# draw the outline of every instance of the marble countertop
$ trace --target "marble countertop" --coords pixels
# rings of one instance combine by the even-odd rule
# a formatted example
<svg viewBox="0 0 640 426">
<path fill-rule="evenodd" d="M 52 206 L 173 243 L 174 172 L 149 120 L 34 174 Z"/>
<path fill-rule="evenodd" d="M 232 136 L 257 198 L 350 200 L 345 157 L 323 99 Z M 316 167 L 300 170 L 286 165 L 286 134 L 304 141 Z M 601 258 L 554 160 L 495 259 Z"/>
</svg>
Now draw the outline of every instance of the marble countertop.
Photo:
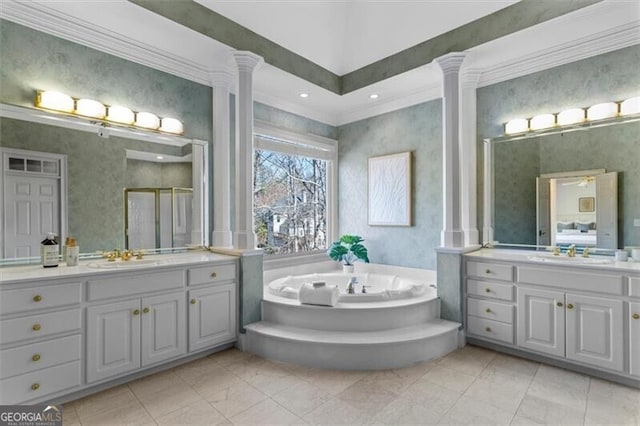
<svg viewBox="0 0 640 426">
<path fill-rule="evenodd" d="M 147 255 L 143 260 L 132 259 L 126 262 L 119 260 L 115 262 L 109 262 L 105 259 L 93 259 L 80 261 L 78 266 L 67 266 L 62 262 L 58 267 L 46 268 L 39 264 L 16 266 L 6 266 L 0 268 L 0 284 L 14 284 L 24 281 L 62 279 L 67 278 L 74 279 L 89 276 L 122 273 L 134 273 L 138 271 L 161 270 L 167 268 L 218 261 L 235 260 L 235 256 L 226 255 L 202 251 L 194 251 L 176 254 Z"/>
<path fill-rule="evenodd" d="M 465 256 L 479 260 L 482 259 L 501 261 L 514 261 L 545 266 L 561 266 L 575 268 L 594 270 L 608 270 L 619 271 L 640 272 L 640 262 L 634 261 L 630 259 L 626 262 L 616 261 L 613 256 L 591 255 L 585 259 L 578 254 L 575 258 L 569 258 L 564 253 L 559 256 L 554 256 L 550 251 L 521 250 L 494 248 L 484 248 L 473 252 L 466 253 Z"/>
</svg>

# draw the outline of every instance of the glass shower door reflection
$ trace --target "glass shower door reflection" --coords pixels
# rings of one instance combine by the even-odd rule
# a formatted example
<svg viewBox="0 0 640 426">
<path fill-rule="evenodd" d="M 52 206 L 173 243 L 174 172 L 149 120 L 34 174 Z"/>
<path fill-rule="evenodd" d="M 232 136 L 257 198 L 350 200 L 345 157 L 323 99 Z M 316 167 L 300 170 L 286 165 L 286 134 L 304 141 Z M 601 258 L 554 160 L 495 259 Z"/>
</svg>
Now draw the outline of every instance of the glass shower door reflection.
<svg viewBox="0 0 640 426">
<path fill-rule="evenodd" d="M 139 192 L 127 191 L 127 208 L 128 208 L 126 233 L 127 249 L 141 249 L 156 248 L 156 191 Z"/>
</svg>

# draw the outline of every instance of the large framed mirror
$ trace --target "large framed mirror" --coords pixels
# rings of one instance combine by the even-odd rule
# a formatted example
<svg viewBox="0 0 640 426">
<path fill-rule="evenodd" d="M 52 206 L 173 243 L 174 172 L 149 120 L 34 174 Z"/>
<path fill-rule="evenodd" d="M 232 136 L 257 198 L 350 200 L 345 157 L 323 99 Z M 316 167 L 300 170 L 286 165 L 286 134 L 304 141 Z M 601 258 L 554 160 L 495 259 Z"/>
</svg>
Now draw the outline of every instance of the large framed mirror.
<svg viewBox="0 0 640 426">
<path fill-rule="evenodd" d="M 630 120 L 613 120 L 602 126 L 584 126 L 563 130 L 559 129 L 509 137 L 498 137 L 484 140 L 484 151 L 483 243 L 502 246 L 540 248 L 574 244 L 578 247 L 591 247 L 610 250 L 627 247 L 640 246 L 640 227 L 635 225 L 640 221 L 640 168 L 637 163 L 640 156 L 640 121 L 636 118 Z"/>
<path fill-rule="evenodd" d="M 84 254 L 123 248 L 151 250 L 207 244 L 207 195 L 208 143 L 204 141 L 121 127 L 105 127 L 97 123 L 29 108 L 0 105 L 0 134 L 2 157 L 0 172 L 1 185 L 2 245 L 0 258 L 5 260 L 34 258 L 38 256 L 39 242 L 48 231 L 55 232 L 63 243 L 66 237 L 75 238 Z M 178 194 L 179 208 L 174 204 L 162 202 L 158 206 L 171 206 L 161 216 L 165 222 L 179 220 L 179 226 L 167 226 L 175 233 L 141 247 L 129 245 L 127 234 L 142 235 L 148 227 L 156 231 L 156 224 L 142 220 L 137 223 L 146 229 L 127 229 L 127 190 L 135 188 L 170 189 L 169 193 Z M 149 237 L 136 240 L 150 242 Z"/>
</svg>

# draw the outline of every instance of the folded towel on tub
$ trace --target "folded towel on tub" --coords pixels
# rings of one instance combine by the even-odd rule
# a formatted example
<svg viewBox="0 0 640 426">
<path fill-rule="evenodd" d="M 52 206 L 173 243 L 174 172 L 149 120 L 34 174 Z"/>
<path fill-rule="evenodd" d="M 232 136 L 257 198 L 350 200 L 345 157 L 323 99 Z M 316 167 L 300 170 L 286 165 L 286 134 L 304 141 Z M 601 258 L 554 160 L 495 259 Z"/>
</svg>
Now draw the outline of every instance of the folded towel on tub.
<svg viewBox="0 0 640 426">
<path fill-rule="evenodd" d="M 298 295 L 299 301 L 303 304 L 308 304 L 330 306 L 335 306 L 338 301 L 339 295 L 339 291 L 336 285 L 327 286 L 326 284 L 318 285 L 321 283 L 306 283 L 301 286 Z"/>
</svg>

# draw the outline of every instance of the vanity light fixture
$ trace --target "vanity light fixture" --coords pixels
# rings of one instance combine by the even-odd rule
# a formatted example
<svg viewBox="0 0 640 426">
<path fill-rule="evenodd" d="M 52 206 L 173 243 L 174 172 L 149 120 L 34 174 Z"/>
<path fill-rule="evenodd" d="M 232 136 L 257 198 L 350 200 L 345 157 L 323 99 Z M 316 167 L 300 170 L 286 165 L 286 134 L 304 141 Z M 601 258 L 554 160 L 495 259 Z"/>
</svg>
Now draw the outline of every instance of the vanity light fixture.
<svg viewBox="0 0 640 426">
<path fill-rule="evenodd" d="M 618 114 L 618 104 L 611 102 L 597 104 L 592 106 L 587 109 L 587 120 L 597 120 L 614 117 Z"/>
<path fill-rule="evenodd" d="M 554 114 L 540 114 L 531 118 L 530 123 L 530 130 L 539 130 L 548 128 L 553 127 L 556 123 L 556 118 Z"/>
<path fill-rule="evenodd" d="M 77 99 L 76 104 L 75 113 L 79 115 L 100 119 L 104 119 L 106 115 L 106 107 L 101 103 L 97 101 L 89 99 Z"/>
<path fill-rule="evenodd" d="M 75 102 L 73 98 L 60 92 L 48 91 L 37 91 L 35 105 L 41 108 L 70 113 L 74 112 L 75 106 Z"/>
<path fill-rule="evenodd" d="M 154 114 L 147 112 L 137 112 L 136 115 L 135 126 L 155 130 L 160 127 L 160 119 Z"/>
<path fill-rule="evenodd" d="M 179 120 L 172 118 L 162 118 L 159 130 L 162 131 L 175 134 L 183 134 L 183 124 Z"/>
<path fill-rule="evenodd" d="M 149 130 L 155 130 L 180 136 L 184 131 L 184 126 L 182 122 L 174 118 L 160 118 L 151 112 L 135 112 L 124 106 L 109 106 L 95 100 L 82 98 L 78 99 L 59 92 L 36 90 L 35 107 L 60 112 L 91 119 L 92 124 L 100 124 L 103 129 L 111 123 L 137 127 Z"/>
<path fill-rule="evenodd" d="M 130 125 L 134 123 L 135 119 L 135 113 L 130 109 L 125 107 L 119 106 L 108 106 L 108 111 L 106 119 L 112 122 Z"/>
<path fill-rule="evenodd" d="M 529 129 L 529 119 L 519 118 L 511 120 L 505 124 L 505 133 L 510 135 L 520 133 L 527 132 Z"/>
<path fill-rule="evenodd" d="M 571 108 L 573 109 L 566 110 L 558 113 L 557 118 L 557 124 L 561 126 L 564 125 L 576 124 L 577 123 L 584 122 L 586 118 L 585 110 L 581 108 Z"/>
<path fill-rule="evenodd" d="M 640 97 L 634 97 L 623 101 L 620 105 L 620 114 L 624 116 L 634 114 L 640 113 Z"/>
</svg>

